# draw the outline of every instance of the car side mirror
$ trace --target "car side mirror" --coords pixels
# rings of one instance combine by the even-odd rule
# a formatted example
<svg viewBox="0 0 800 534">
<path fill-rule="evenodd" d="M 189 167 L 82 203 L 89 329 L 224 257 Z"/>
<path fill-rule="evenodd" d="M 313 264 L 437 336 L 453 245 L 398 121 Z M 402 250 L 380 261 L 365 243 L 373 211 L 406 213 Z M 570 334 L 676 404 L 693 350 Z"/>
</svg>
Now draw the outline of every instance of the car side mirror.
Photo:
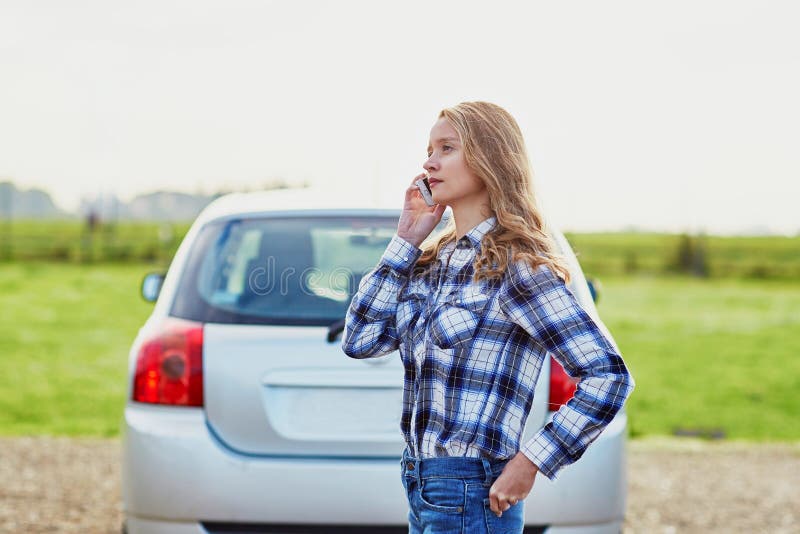
<svg viewBox="0 0 800 534">
<path fill-rule="evenodd" d="M 143 279 L 141 287 L 141 294 L 144 299 L 149 302 L 155 302 L 159 295 L 165 276 L 163 273 L 149 273 Z"/>
<path fill-rule="evenodd" d="M 590 293 L 595 304 L 598 302 L 600 294 L 599 291 L 599 283 L 592 279 L 587 278 L 586 280 Z"/>
</svg>

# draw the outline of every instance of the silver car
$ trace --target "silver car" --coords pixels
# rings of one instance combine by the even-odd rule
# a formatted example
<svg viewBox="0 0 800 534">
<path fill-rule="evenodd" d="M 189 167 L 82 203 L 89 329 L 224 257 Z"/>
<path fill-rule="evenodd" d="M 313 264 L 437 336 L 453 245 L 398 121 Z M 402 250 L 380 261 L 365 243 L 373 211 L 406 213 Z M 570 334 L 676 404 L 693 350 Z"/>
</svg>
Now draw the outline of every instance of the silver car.
<svg viewBox="0 0 800 534">
<path fill-rule="evenodd" d="M 156 301 L 153 312 L 135 339 L 130 352 L 128 394 L 122 422 L 123 447 L 122 486 L 126 531 L 130 534 L 223 534 L 262 532 L 357 533 L 407 532 L 408 507 L 400 478 L 400 458 L 405 444 L 399 428 L 404 370 L 397 354 L 366 360 L 349 359 L 340 349 L 343 318 L 361 275 L 374 267 L 396 229 L 399 209 L 345 208 L 323 194 L 287 190 L 271 192 L 228 195 L 213 202 L 199 215 L 180 246 L 165 277 L 157 274 L 147 275 L 141 288 L 146 299 Z M 578 461 L 564 470 L 555 483 L 540 475 L 525 503 L 526 532 L 573 533 L 620 533 L 626 504 L 626 414 L 622 410 Z M 529 439 L 572 394 L 576 386 L 553 359 L 541 372 L 523 440 Z M 572 269 L 571 291 L 602 328 L 590 291 L 576 258 L 562 234 L 554 235 Z"/>
</svg>

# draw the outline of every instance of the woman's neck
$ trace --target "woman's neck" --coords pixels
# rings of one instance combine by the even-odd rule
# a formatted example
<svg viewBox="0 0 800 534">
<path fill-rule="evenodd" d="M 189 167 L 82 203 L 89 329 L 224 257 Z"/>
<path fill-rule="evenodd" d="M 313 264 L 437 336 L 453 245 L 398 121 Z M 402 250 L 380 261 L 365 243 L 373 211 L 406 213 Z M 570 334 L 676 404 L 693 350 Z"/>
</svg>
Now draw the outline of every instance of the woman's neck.
<svg viewBox="0 0 800 534">
<path fill-rule="evenodd" d="M 491 211 L 487 204 L 481 204 L 474 203 L 467 205 L 451 205 L 456 228 L 456 239 L 459 239 L 484 220 L 492 215 Z"/>
</svg>

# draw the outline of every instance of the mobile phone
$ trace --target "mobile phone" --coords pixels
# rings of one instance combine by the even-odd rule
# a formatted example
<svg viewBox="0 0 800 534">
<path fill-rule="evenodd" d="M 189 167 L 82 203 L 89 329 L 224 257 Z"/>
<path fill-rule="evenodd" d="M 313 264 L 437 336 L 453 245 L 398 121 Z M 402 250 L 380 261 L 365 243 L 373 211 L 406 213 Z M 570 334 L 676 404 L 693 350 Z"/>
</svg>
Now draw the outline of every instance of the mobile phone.
<svg viewBox="0 0 800 534">
<path fill-rule="evenodd" d="M 429 183 L 427 178 L 416 180 L 415 184 L 419 190 L 428 206 L 432 206 L 436 205 L 435 201 L 433 200 Z"/>
</svg>

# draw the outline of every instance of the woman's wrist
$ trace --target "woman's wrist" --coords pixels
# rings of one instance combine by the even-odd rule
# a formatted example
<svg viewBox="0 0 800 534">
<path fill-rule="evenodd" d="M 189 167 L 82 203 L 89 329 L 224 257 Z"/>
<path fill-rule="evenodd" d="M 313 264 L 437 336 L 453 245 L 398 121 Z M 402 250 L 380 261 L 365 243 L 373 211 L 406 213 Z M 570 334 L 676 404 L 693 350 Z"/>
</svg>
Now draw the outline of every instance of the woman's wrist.
<svg viewBox="0 0 800 534">
<path fill-rule="evenodd" d="M 417 248 L 420 248 L 420 246 L 423 240 L 419 240 L 419 239 L 412 236 L 405 235 L 402 233 L 397 232 L 398 238 L 399 237 L 407 242 Z"/>
<path fill-rule="evenodd" d="M 540 470 L 537 464 L 535 463 L 522 452 L 522 451 L 518 451 L 516 456 L 520 458 L 519 463 L 525 467 L 534 477 Z"/>
</svg>

